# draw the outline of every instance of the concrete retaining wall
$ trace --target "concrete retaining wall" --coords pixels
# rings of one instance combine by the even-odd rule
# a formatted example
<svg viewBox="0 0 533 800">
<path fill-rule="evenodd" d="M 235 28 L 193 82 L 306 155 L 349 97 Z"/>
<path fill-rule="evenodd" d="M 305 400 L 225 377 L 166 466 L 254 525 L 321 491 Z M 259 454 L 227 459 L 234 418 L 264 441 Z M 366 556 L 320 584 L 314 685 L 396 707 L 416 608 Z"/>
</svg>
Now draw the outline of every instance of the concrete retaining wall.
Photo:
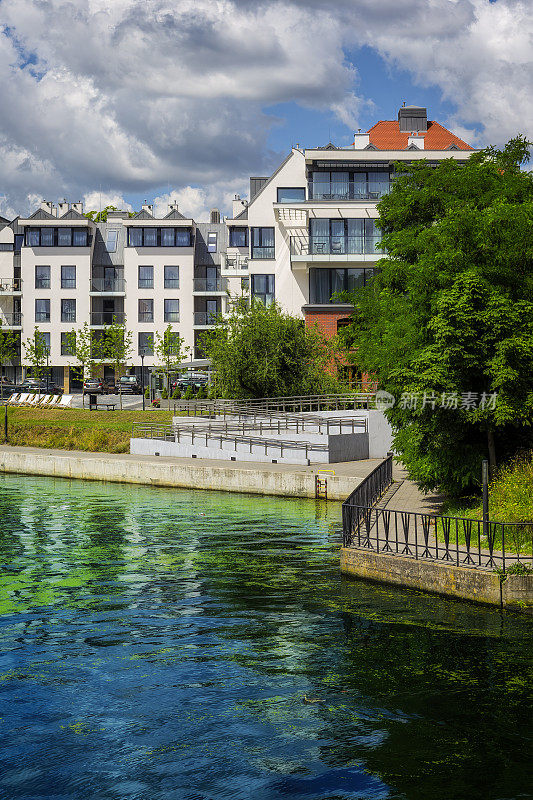
<svg viewBox="0 0 533 800">
<path fill-rule="evenodd" d="M 214 465 L 186 461 L 178 462 L 174 459 L 130 455 L 98 454 L 75 451 L 52 451 L 33 448 L 3 447 L 0 451 L 0 472 L 28 474 L 46 476 L 188 488 L 230 491 L 264 495 L 310 498 L 315 498 L 315 471 L 271 467 L 262 469 L 244 468 L 228 464 Z M 342 501 L 361 480 L 355 476 L 327 476 L 328 500 Z"/>
<path fill-rule="evenodd" d="M 373 581 L 398 585 L 456 598 L 533 613 L 533 576 L 522 576 L 508 575 L 505 581 L 501 584 L 499 575 L 494 572 L 481 570 L 432 561 L 379 553 L 368 550 L 353 548 L 341 548 L 341 570 L 344 574 Z"/>
</svg>

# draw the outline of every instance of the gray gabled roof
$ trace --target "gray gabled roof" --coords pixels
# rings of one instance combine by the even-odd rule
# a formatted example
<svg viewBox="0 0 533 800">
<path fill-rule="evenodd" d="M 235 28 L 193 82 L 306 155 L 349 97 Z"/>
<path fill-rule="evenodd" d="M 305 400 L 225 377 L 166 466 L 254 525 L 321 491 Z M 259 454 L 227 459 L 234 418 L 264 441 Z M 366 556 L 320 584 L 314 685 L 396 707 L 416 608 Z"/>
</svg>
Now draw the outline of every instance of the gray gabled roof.
<svg viewBox="0 0 533 800">
<path fill-rule="evenodd" d="M 39 209 L 26 219 L 45 220 L 55 220 L 56 217 L 42 209 Z"/>
<path fill-rule="evenodd" d="M 74 219 L 72 220 L 80 219 L 84 219 L 85 217 L 84 215 L 79 213 L 77 210 L 73 209 L 69 209 L 66 213 L 61 216 L 61 219 Z"/>
<path fill-rule="evenodd" d="M 169 220 L 175 219 L 178 220 L 182 220 L 187 218 L 177 210 L 173 209 L 162 219 Z"/>
<path fill-rule="evenodd" d="M 152 215 L 144 209 L 137 213 L 136 213 L 133 219 L 145 219 L 150 220 L 154 219 L 153 215 Z"/>
</svg>

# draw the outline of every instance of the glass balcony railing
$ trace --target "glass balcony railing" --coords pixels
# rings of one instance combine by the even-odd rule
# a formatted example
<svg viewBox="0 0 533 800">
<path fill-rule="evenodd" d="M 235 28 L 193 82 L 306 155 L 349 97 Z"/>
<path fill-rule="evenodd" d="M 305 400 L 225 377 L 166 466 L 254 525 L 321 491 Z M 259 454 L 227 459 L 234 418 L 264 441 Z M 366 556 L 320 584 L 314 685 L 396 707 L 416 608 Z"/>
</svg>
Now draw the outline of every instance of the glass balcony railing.
<svg viewBox="0 0 533 800">
<path fill-rule="evenodd" d="M 210 311 L 206 312 L 194 312 L 194 326 L 214 326 L 217 321 L 217 317 L 220 312 L 215 312 Z"/>
<path fill-rule="evenodd" d="M 107 312 L 91 312 L 91 326 L 104 326 L 115 324 L 125 324 L 125 312 L 113 311 Z"/>
<path fill-rule="evenodd" d="M 221 278 L 194 278 L 194 292 L 225 292 L 227 287 L 227 282 Z"/>
<path fill-rule="evenodd" d="M 14 313 L 5 313 L 0 316 L 0 321 L 1 325 L 8 327 L 16 327 L 22 325 L 22 312 L 16 312 Z"/>
<path fill-rule="evenodd" d="M 0 279 L 0 293 L 6 293 L 8 294 L 22 291 L 22 279 L 18 278 L 13 279 Z"/>
<path fill-rule="evenodd" d="M 383 181 L 359 182 L 353 181 L 339 182 L 309 183 L 309 198 L 313 200 L 377 200 L 390 192 L 390 184 L 388 180 Z"/>
<path fill-rule="evenodd" d="M 125 280 L 122 278 L 91 278 L 90 291 L 95 292 L 110 293 L 117 292 L 125 292 Z"/>
<path fill-rule="evenodd" d="M 356 236 L 325 236 L 302 234 L 303 235 L 290 237 L 290 255 L 362 255 L 382 255 L 385 251 L 378 246 L 382 237 L 378 235 Z"/>
</svg>

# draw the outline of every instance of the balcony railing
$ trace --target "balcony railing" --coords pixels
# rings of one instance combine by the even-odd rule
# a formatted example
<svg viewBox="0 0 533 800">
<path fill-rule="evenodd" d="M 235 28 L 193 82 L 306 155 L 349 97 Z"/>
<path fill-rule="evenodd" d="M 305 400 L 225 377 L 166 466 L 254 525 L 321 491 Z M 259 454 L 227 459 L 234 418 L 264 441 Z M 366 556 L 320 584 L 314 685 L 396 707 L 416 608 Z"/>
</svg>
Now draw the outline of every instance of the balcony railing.
<svg viewBox="0 0 533 800">
<path fill-rule="evenodd" d="M 347 182 L 313 183 L 309 183 L 309 198 L 313 200 L 378 200 L 390 192 L 390 184 L 388 180 L 381 182 L 374 181 L 370 182 L 355 182 L 351 181 Z"/>
<path fill-rule="evenodd" d="M 93 292 L 111 293 L 118 292 L 125 292 L 125 280 L 122 278 L 92 278 L 90 284 L 90 291 Z"/>
<path fill-rule="evenodd" d="M 385 252 L 377 246 L 382 237 L 377 235 L 359 236 L 326 236 L 303 234 L 290 237 L 290 255 L 338 255 L 355 254 L 380 255 Z"/>
<path fill-rule="evenodd" d="M 22 292 L 22 279 L 18 278 L 13 279 L 0 279 L 0 293 L 5 293 Z"/>
<path fill-rule="evenodd" d="M 220 312 L 194 312 L 194 326 L 213 326 L 217 323 L 217 318 Z"/>
<path fill-rule="evenodd" d="M 22 325 L 22 312 L 16 312 L 14 313 L 5 313 L 0 316 L 0 321 L 2 326 L 11 327 L 16 327 Z"/>
<path fill-rule="evenodd" d="M 223 257 L 223 261 L 221 269 L 225 272 L 237 275 L 247 272 L 249 267 L 248 256 L 237 253 L 231 254 L 225 253 Z"/>
<path fill-rule="evenodd" d="M 113 311 L 111 312 L 91 312 L 91 326 L 103 326 L 115 324 L 125 324 L 125 312 Z"/>
<path fill-rule="evenodd" d="M 226 292 L 227 284 L 225 280 L 221 278 L 194 278 L 194 292 Z"/>
</svg>

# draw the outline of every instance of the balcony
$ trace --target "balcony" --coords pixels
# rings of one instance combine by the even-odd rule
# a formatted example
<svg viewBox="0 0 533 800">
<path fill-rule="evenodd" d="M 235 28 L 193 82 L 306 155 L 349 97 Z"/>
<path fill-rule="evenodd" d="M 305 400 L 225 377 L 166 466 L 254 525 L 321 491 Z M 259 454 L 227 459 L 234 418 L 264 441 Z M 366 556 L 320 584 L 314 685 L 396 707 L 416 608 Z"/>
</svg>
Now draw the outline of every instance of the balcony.
<svg viewBox="0 0 533 800">
<path fill-rule="evenodd" d="M 125 294 L 125 280 L 122 278 L 92 278 L 90 282 L 90 294 Z"/>
<path fill-rule="evenodd" d="M 222 277 L 242 277 L 248 275 L 249 263 L 248 255 L 243 255 L 239 253 L 230 254 L 227 253 L 223 254 L 223 259 L 221 267 L 221 273 Z"/>
<path fill-rule="evenodd" d="M 227 289 L 227 280 L 220 278 L 194 278 L 194 293 L 210 294 L 225 293 Z"/>
<path fill-rule="evenodd" d="M 0 279 L 0 295 L 11 295 L 11 296 L 22 293 L 22 279 L 18 278 L 13 279 Z"/>
<path fill-rule="evenodd" d="M 372 262 L 380 258 L 384 251 L 377 247 L 382 237 L 377 235 L 357 236 L 327 236 L 302 234 L 297 236 L 290 236 L 290 246 L 291 262 Z"/>
<path fill-rule="evenodd" d="M 335 181 L 320 183 L 309 183 L 309 199 L 317 201 L 345 201 L 349 200 L 370 201 L 376 201 L 390 192 L 390 184 L 388 180 L 380 181 L 348 181 L 344 182 L 340 181 Z"/>
<path fill-rule="evenodd" d="M 16 312 L 14 313 L 2 313 L 0 316 L 0 322 L 2 326 L 9 327 L 22 327 L 22 312 Z"/>
<path fill-rule="evenodd" d="M 125 324 L 125 320 L 126 316 L 124 312 L 114 311 L 108 312 L 91 312 L 91 321 L 90 323 L 92 327 L 107 326 L 112 325 L 113 323 L 121 325 Z"/>
<path fill-rule="evenodd" d="M 194 327 L 212 327 L 216 324 L 218 316 L 220 312 L 215 312 L 209 311 L 205 312 L 194 312 Z"/>
</svg>

